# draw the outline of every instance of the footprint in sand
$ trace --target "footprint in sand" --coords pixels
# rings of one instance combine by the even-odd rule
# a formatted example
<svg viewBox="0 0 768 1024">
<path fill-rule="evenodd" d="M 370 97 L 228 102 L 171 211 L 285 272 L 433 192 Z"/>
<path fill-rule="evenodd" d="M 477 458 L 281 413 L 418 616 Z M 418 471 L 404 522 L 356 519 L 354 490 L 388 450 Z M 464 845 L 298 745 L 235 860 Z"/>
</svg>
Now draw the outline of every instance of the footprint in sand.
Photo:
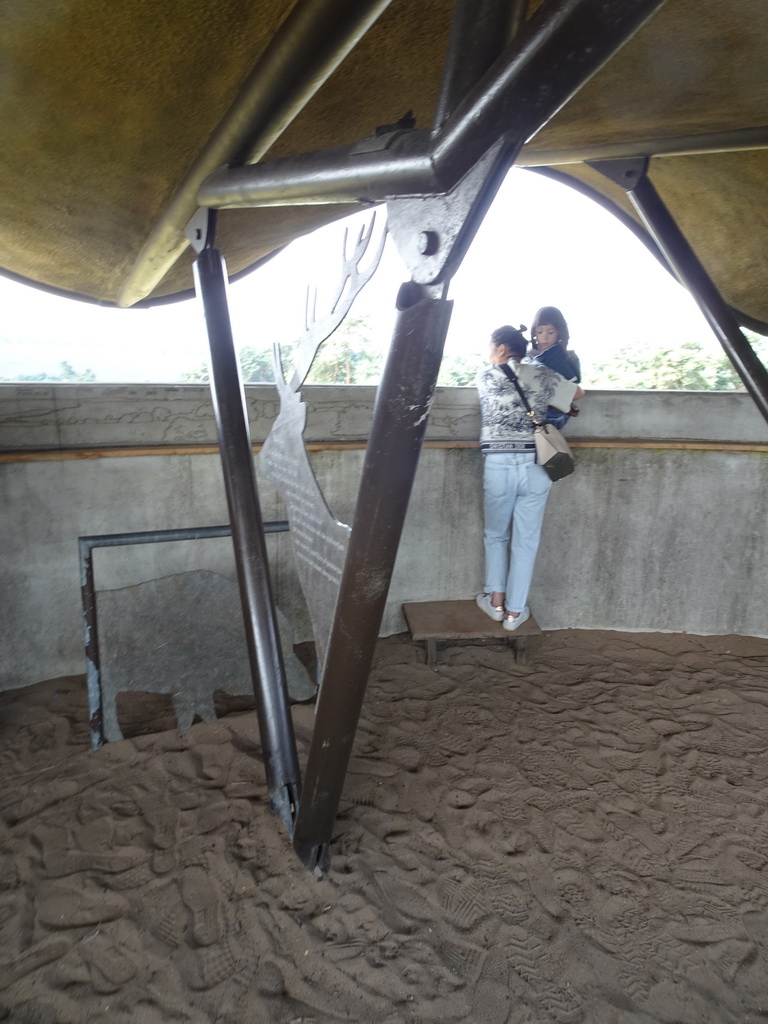
<svg viewBox="0 0 768 1024">
<path fill-rule="evenodd" d="M 238 968 L 238 959 L 229 939 L 225 940 L 220 946 L 203 948 L 197 952 L 197 962 L 196 971 L 191 980 L 191 987 L 197 989 L 209 989 L 225 981 L 233 975 Z"/>
<path fill-rule="evenodd" d="M 157 881 L 149 867 L 145 862 L 138 866 L 115 874 L 106 874 L 98 881 L 113 891 L 122 892 L 142 889 Z"/>
<path fill-rule="evenodd" d="M 475 1024 L 508 1024 L 511 1001 L 509 970 L 506 954 L 502 949 L 492 949 L 485 957 L 482 969 L 475 988 L 472 1011 L 472 1019 Z"/>
<path fill-rule="evenodd" d="M 422 760 L 421 754 L 417 747 L 409 745 L 401 745 L 392 749 L 389 753 L 389 757 L 392 763 L 402 769 L 411 772 L 415 771 L 420 767 Z"/>
<path fill-rule="evenodd" d="M 124 943 L 114 940 L 103 932 L 99 931 L 81 941 L 81 955 L 88 968 L 92 986 L 98 994 L 112 994 L 118 991 L 136 975 L 138 968 L 135 955 Z"/>
<path fill-rule="evenodd" d="M 207 787 L 216 788 L 224 788 L 229 780 L 231 763 L 234 751 L 230 744 L 199 744 L 193 754 L 199 763 L 200 773 L 204 780 L 202 784 Z"/>
<path fill-rule="evenodd" d="M 43 851 L 45 871 L 47 877 L 58 878 L 85 871 L 110 874 L 119 874 L 137 866 L 146 860 L 146 851 L 137 847 L 122 847 L 117 851 L 105 853 L 96 853 L 77 850 Z"/>
<path fill-rule="evenodd" d="M 177 949 L 183 943 L 188 921 L 188 916 L 184 907 L 178 899 L 178 894 L 175 886 L 171 886 L 165 892 L 158 895 L 158 905 L 148 922 L 149 930 L 169 946 Z"/>
<path fill-rule="evenodd" d="M 73 780 L 69 779 L 50 780 L 43 784 L 33 787 L 19 799 L 3 810 L 3 817 L 8 824 L 15 824 L 19 822 L 36 816 L 45 808 L 66 800 L 77 794 L 81 789 L 81 785 Z"/>
<path fill-rule="evenodd" d="M 256 984 L 260 994 L 267 997 L 278 997 L 282 996 L 285 989 L 285 983 L 283 974 L 278 965 L 271 961 L 261 962 L 258 968 Z"/>
<path fill-rule="evenodd" d="M 152 857 L 152 870 L 157 874 L 164 875 L 174 870 L 178 864 L 178 856 L 176 850 L 179 834 L 181 815 L 177 807 L 169 805 L 159 805 L 154 807 L 148 806 L 144 812 L 145 818 L 152 829 L 152 842 L 155 848 Z"/>
<path fill-rule="evenodd" d="M 473 928 L 482 920 L 491 914 L 491 906 L 480 886 L 467 878 L 461 880 L 449 878 L 444 878 L 439 884 L 437 889 L 439 901 L 449 920 L 458 928 L 462 930 L 469 930 Z"/>
<path fill-rule="evenodd" d="M 157 849 L 166 850 L 173 846 L 177 841 L 180 816 L 178 808 L 172 806 L 160 804 L 146 808 L 144 813 L 146 819 L 153 831 L 152 841 Z"/>
<path fill-rule="evenodd" d="M 130 902 L 123 897 L 116 894 L 94 889 L 77 889 L 61 886 L 54 886 L 40 903 L 37 914 L 37 921 L 49 927 L 59 929 L 88 927 L 123 917 L 130 909 Z"/>
<path fill-rule="evenodd" d="M 222 912 L 217 894 L 208 874 L 203 868 L 193 866 L 186 869 L 181 876 L 181 888 L 183 901 L 192 914 L 192 934 L 197 945 L 205 947 L 220 941 L 224 933 L 224 926 Z"/>
<path fill-rule="evenodd" d="M 172 873 L 178 866 L 178 855 L 175 849 L 158 849 L 153 852 L 151 864 L 154 874 L 163 876 Z"/>
<path fill-rule="evenodd" d="M 473 806 L 476 802 L 476 798 L 474 794 L 470 793 L 463 789 L 455 788 L 445 792 L 445 800 L 448 805 L 455 809 L 467 809 Z"/>
<path fill-rule="evenodd" d="M 0 961 L 0 990 L 4 990 L 27 975 L 47 964 L 60 959 L 67 953 L 70 947 L 70 943 L 62 939 L 44 942 L 20 953 L 12 959 Z"/>
<path fill-rule="evenodd" d="M 73 828 L 73 837 L 78 848 L 84 851 L 97 853 L 106 850 L 111 850 L 116 844 L 114 823 L 106 812 L 102 818 L 91 820 Z"/>
</svg>

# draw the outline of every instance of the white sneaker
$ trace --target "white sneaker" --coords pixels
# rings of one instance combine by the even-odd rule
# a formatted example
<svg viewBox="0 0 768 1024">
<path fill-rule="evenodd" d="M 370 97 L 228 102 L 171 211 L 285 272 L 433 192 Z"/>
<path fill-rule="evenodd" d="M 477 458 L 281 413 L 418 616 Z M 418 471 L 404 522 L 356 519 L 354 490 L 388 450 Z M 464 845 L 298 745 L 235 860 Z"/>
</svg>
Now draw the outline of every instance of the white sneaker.
<svg viewBox="0 0 768 1024">
<path fill-rule="evenodd" d="M 505 614 L 503 607 L 496 607 L 491 604 L 492 594 L 481 593 L 476 596 L 476 604 L 492 619 L 497 622 L 502 622 Z"/>
<path fill-rule="evenodd" d="M 517 630 L 522 624 L 530 618 L 530 610 L 527 604 L 517 618 L 505 618 L 503 622 L 503 630 L 511 632 Z"/>
</svg>

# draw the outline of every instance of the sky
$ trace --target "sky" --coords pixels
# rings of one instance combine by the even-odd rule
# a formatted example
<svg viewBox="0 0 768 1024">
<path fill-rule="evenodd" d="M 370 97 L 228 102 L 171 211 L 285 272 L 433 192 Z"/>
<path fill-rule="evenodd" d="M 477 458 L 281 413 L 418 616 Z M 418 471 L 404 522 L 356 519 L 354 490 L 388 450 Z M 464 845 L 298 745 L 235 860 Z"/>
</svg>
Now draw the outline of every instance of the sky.
<svg viewBox="0 0 768 1024">
<path fill-rule="evenodd" d="M 627 345 L 640 348 L 695 340 L 714 352 L 721 350 L 694 301 L 635 236 L 607 211 L 569 187 L 522 169 L 513 169 L 506 178 L 448 292 L 455 303 L 445 353 L 484 356 L 491 331 L 502 324 L 529 325 L 538 306 L 558 305 L 569 323 L 572 347 L 581 358 L 587 387 L 590 364 Z M 77 371 L 92 370 L 98 381 L 172 383 L 206 362 L 207 338 L 196 298 L 152 308 L 122 310 L 59 297 L 0 277 L 0 378 L 58 371 L 63 360 Z M 361 212 L 294 242 L 270 262 L 230 287 L 230 309 L 236 346 L 270 347 L 274 340 L 289 342 L 302 333 L 307 287 L 318 291 L 318 311 L 330 299 L 340 276 L 344 227 L 348 225 L 351 245 L 371 212 Z M 353 304 L 351 315 L 368 318 L 372 343 L 385 351 L 391 335 L 397 289 L 409 276 L 389 237 L 380 267 Z M 377 211 L 376 233 L 384 222 L 384 209 Z"/>
</svg>

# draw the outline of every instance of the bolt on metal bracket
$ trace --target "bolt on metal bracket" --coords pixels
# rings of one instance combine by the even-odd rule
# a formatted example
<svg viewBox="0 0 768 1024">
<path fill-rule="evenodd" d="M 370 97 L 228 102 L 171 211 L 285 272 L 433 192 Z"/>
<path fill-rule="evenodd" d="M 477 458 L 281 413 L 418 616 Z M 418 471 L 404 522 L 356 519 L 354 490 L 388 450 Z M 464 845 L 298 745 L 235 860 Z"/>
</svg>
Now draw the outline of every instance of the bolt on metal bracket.
<svg viewBox="0 0 768 1024">
<path fill-rule="evenodd" d="M 400 254 L 415 282 L 426 285 L 435 284 L 453 276 L 461 262 L 489 206 L 520 147 L 500 138 L 448 194 L 392 200 L 387 203 L 389 230 Z"/>
</svg>

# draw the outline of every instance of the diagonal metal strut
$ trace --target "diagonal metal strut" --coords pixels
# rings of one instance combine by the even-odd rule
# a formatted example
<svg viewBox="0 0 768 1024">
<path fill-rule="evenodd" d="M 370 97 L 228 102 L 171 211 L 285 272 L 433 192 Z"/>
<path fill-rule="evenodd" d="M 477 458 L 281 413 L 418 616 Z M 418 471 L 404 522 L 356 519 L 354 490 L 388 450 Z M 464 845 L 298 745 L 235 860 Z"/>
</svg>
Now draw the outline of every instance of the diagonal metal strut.
<svg viewBox="0 0 768 1024">
<path fill-rule="evenodd" d="M 245 399 L 228 311 L 226 270 L 222 256 L 215 247 L 215 212 L 207 213 L 208 225 L 192 229 L 200 242 L 194 268 L 196 288 L 201 302 L 209 338 L 211 387 L 241 600 L 270 804 L 291 833 L 300 794 L 300 775 L 293 726 L 290 716 L 284 666 L 271 584 Z"/>
<path fill-rule="evenodd" d="M 269 44 L 259 58 L 236 99 L 190 167 L 144 245 L 120 291 L 117 305 L 130 306 L 148 296 L 188 247 L 184 229 L 198 206 L 196 195 L 200 182 L 223 161 L 251 163 L 261 158 L 304 108 L 317 91 L 393 0 L 297 0 Z"/>
<path fill-rule="evenodd" d="M 590 162 L 592 167 L 625 189 L 629 198 L 671 269 L 680 282 L 692 295 L 764 418 L 768 421 L 768 372 L 742 332 L 732 309 L 725 301 L 688 242 L 648 176 L 648 158 Z"/>
</svg>

